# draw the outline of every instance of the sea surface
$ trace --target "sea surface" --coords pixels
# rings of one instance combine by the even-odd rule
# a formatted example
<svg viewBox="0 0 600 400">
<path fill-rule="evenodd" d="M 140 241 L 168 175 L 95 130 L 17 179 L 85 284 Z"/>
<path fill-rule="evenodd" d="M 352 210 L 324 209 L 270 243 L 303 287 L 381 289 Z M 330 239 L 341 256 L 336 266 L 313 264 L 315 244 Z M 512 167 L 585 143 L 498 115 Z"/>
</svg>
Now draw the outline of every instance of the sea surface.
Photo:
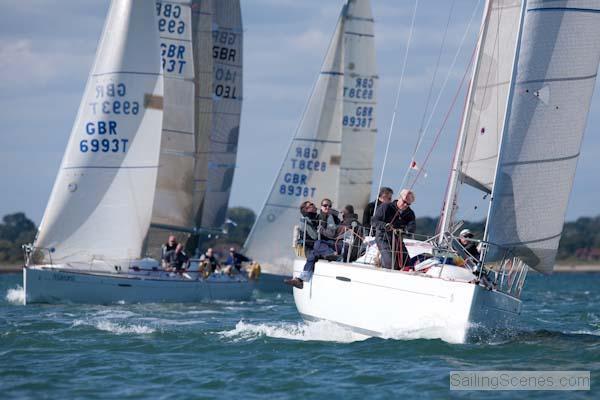
<svg viewBox="0 0 600 400">
<path fill-rule="evenodd" d="M 0 398 L 61 398 L 178 399 L 182 398 L 273 399 L 353 399 L 406 398 L 431 399 L 458 398 L 507 398 L 550 399 L 581 398 L 600 399 L 600 274 L 560 274 L 549 277 L 530 274 L 525 288 L 522 318 L 514 330 L 499 338 L 465 345 L 448 343 L 439 339 L 421 339 L 437 335 L 423 326 L 397 333 L 388 339 L 364 338 L 329 323 L 305 323 L 298 317 L 291 294 L 272 294 L 256 292 L 252 301 L 209 304 L 121 304 L 109 306 L 69 305 L 22 305 L 21 275 L 0 274 Z M 463 392 L 449 391 L 449 374 L 453 370 L 592 370 L 591 392 Z"/>
</svg>

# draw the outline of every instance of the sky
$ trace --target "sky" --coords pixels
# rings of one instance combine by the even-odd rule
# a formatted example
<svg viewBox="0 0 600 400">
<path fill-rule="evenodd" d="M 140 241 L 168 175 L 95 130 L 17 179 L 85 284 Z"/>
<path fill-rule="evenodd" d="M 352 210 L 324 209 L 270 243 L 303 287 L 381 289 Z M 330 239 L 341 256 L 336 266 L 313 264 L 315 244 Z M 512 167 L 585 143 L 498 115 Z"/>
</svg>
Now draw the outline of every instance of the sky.
<svg viewBox="0 0 600 400">
<path fill-rule="evenodd" d="M 3 192 L 0 196 L 0 216 L 22 210 L 36 223 L 40 222 L 78 109 L 109 5 L 109 0 L 0 0 L 0 180 Z M 241 0 L 244 25 L 244 98 L 237 165 L 230 205 L 249 207 L 258 213 L 268 193 L 296 128 L 318 72 L 342 5 L 343 0 Z M 390 150 L 383 176 L 383 184 L 399 190 L 407 167 L 423 120 L 430 121 L 417 161 L 422 164 L 447 113 L 449 117 L 425 168 L 426 174 L 415 186 L 417 200 L 413 207 L 418 216 L 438 216 L 447 182 L 465 91 L 459 91 L 455 107 L 450 108 L 475 46 L 484 0 L 455 0 L 451 15 L 452 1 L 420 0 L 417 12 L 390 143 Z M 379 74 L 378 125 L 374 186 L 379 180 L 398 86 L 401 79 L 414 4 L 414 0 L 372 0 Z M 597 156 L 600 152 L 600 93 L 596 90 L 591 109 L 567 216 L 567 220 L 600 214 L 600 187 L 597 176 Z M 470 196 L 462 211 L 465 219 L 481 219 L 485 201 L 476 196 Z M 433 89 L 427 113 L 425 109 L 432 81 Z M 433 80 L 438 55 L 441 61 Z M 446 89 L 439 93 L 447 77 Z M 439 97 L 435 111 L 430 110 Z M 443 34 L 449 20 L 448 34 Z"/>
</svg>

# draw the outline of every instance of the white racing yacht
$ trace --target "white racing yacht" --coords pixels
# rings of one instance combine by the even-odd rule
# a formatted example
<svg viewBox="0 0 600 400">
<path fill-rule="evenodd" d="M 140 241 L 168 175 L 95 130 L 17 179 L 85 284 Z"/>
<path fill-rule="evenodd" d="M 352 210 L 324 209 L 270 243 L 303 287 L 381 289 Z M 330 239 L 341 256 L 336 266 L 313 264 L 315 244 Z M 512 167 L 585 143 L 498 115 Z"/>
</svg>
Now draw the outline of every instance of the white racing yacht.
<svg viewBox="0 0 600 400">
<path fill-rule="evenodd" d="M 351 203 L 360 216 L 368 202 L 371 189 L 376 132 L 377 73 L 375 59 L 374 26 L 370 0 L 348 0 L 342 9 L 317 80 L 299 125 L 271 189 L 244 246 L 247 254 L 262 265 L 261 285 L 262 289 L 270 282 L 269 289 L 287 289 L 281 282 L 292 274 L 293 262 L 292 234 L 289 228 L 299 221 L 299 206 L 304 200 L 330 198 L 337 209 Z"/>
<path fill-rule="evenodd" d="M 177 234 L 182 240 L 205 229 L 217 229 L 225 218 L 235 160 L 241 107 L 242 32 L 239 0 L 201 1 L 157 1 L 112 0 L 94 63 L 68 143 L 35 243 L 27 248 L 27 260 L 23 275 L 26 302 L 80 302 L 84 303 L 141 302 L 186 302 L 221 299 L 245 299 L 251 296 L 254 283 L 242 275 L 214 274 L 207 276 L 198 271 L 198 260 L 192 260 L 190 270 L 184 274 L 163 271 L 158 260 L 160 246 L 169 234 Z"/>
<path fill-rule="evenodd" d="M 302 289 L 294 288 L 294 299 L 299 312 L 306 319 L 331 321 L 370 336 L 393 337 L 395 332 L 430 327 L 429 336 L 460 343 L 513 327 L 521 311 L 521 294 L 529 267 L 541 273 L 550 273 L 553 269 L 597 73 L 600 53 L 600 0 L 487 0 L 469 91 L 442 216 L 440 232 L 436 237 L 419 241 L 403 240 L 410 256 L 421 256 L 411 272 L 378 268 L 364 257 L 354 262 L 318 260 L 313 277 L 305 282 Z M 480 261 L 466 257 L 454 234 L 458 229 L 455 212 L 460 202 L 459 190 L 464 184 L 491 195 Z M 294 276 L 301 274 L 305 260 L 299 257 L 294 260 Z"/>
</svg>

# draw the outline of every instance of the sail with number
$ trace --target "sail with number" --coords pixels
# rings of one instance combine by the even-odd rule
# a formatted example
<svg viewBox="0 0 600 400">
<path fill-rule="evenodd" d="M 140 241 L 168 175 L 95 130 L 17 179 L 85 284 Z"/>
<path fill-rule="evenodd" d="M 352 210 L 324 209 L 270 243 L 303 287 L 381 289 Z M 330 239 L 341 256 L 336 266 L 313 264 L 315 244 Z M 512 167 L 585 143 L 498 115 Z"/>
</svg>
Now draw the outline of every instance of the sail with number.
<svg viewBox="0 0 600 400">
<path fill-rule="evenodd" d="M 223 224 L 227 208 L 235 164 L 242 100 L 242 26 L 239 0 L 226 1 L 192 0 L 157 1 L 158 29 L 161 40 L 160 46 L 165 78 L 165 103 L 160 162 L 151 228 L 146 241 L 148 255 L 158 256 L 158 250 L 168 234 L 177 234 L 181 241 L 199 228 L 219 229 Z"/>
<path fill-rule="evenodd" d="M 597 74 L 600 55 L 600 0 L 579 0 L 551 1 L 531 0 L 526 2 L 511 89 L 504 131 L 501 142 L 487 227 L 487 239 L 492 245 L 486 259 L 494 260 L 502 257 L 503 249 L 508 249 L 520 257 L 531 267 L 541 272 L 552 272 L 561 234 Z"/>
<path fill-rule="evenodd" d="M 306 200 L 319 201 L 324 198 L 331 198 L 335 207 L 353 204 L 358 210 L 365 207 L 370 193 L 373 152 L 376 128 L 375 119 L 376 84 L 377 78 L 375 69 L 373 23 L 369 0 L 350 0 L 343 8 L 330 43 L 318 78 L 302 118 L 268 198 L 261 211 L 245 245 L 248 254 L 266 266 L 265 271 L 278 274 L 289 274 L 293 257 L 292 244 L 292 227 L 299 222 L 299 205 Z"/>
<path fill-rule="evenodd" d="M 156 20 L 154 2 L 125 1 L 112 1 L 93 65 L 61 165 L 35 243 L 36 248 L 55 249 L 52 253 L 43 250 L 46 262 L 90 262 L 97 259 L 112 260 L 125 260 L 139 257 L 150 222 L 159 160 L 163 98 L 163 80 L 158 49 L 158 33 L 154 24 Z"/>
<path fill-rule="evenodd" d="M 242 106 L 242 71 L 243 33 L 240 0 L 219 0 L 214 2 L 212 18 L 212 73 L 213 73 L 211 121 L 207 148 L 206 187 L 202 205 L 200 223 L 201 227 L 210 229 L 221 228 L 225 221 L 235 168 Z"/>
<path fill-rule="evenodd" d="M 196 79 L 194 57 L 192 20 L 194 16 L 190 2 L 182 0 L 156 2 L 157 27 L 160 38 L 159 44 L 164 76 L 164 108 L 162 130 L 161 149 L 151 225 L 146 241 L 147 253 L 154 256 L 159 256 L 158 249 L 168 233 L 179 232 L 188 232 L 195 227 L 193 201 L 195 154 L 196 139 L 195 134 L 195 101 Z"/>
<path fill-rule="evenodd" d="M 361 217 L 365 207 L 370 200 L 372 181 L 376 131 L 376 91 L 378 78 L 377 74 L 374 35 L 374 22 L 371 10 L 370 1 L 358 1 L 348 1 L 345 18 L 344 41 L 344 74 L 341 160 L 340 161 L 340 174 L 337 198 L 339 209 L 347 204 L 353 205 L 356 213 Z"/>
</svg>

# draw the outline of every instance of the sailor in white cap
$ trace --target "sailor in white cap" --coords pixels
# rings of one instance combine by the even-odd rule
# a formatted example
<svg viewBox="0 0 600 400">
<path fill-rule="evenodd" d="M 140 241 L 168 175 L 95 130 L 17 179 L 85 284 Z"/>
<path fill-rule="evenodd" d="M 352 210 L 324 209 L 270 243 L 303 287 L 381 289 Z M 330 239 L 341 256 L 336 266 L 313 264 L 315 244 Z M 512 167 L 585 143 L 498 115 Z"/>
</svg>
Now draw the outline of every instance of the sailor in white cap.
<svg viewBox="0 0 600 400">
<path fill-rule="evenodd" d="M 478 260 L 479 260 L 480 256 L 480 252 L 477 248 L 478 246 L 478 242 L 471 240 L 474 236 L 472 232 L 468 229 L 463 229 L 459 235 L 459 242 L 471 256 Z"/>
</svg>

